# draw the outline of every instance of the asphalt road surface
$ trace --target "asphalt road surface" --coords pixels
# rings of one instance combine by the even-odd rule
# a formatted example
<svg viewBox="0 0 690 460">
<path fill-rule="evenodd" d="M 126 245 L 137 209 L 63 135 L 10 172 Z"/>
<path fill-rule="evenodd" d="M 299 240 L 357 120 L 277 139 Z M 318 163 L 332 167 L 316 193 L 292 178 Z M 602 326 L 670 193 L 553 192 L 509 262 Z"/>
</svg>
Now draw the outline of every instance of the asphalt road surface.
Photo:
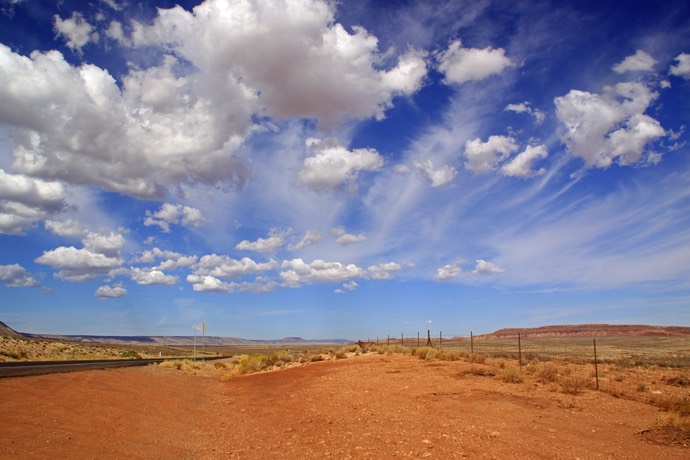
<svg viewBox="0 0 690 460">
<path fill-rule="evenodd" d="M 170 358 L 160 359 L 136 359 L 114 360 L 82 360 L 60 361 L 46 361 L 34 362 L 28 361 L 0 363 L 0 377 L 13 377 L 61 372 L 65 372 L 122 367 L 143 366 L 168 360 Z M 208 358 L 204 360 L 221 359 L 225 357 L 218 357 Z"/>
</svg>

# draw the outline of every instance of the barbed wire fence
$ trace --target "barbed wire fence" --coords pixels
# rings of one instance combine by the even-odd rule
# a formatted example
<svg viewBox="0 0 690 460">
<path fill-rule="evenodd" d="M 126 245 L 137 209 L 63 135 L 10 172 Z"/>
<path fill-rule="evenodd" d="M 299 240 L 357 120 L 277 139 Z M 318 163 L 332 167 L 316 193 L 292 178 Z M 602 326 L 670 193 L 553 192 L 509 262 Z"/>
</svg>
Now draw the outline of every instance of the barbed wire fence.
<svg viewBox="0 0 690 460">
<path fill-rule="evenodd" d="M 363 343 L 380 346 L 400 346 L 408 348 L 415 348 L 427 346 L 470 354 L 481 354 L 489 357 L 511 359 L 516 361 L 520 366 L 532 361 L 563 361 L 577 363 L 591 363 L 595 365 L 602 363 L 613 363 L 625 366 L 653 365 L 678 368 L 690 367 L 690 337 L 668 336 L 579 336 L 537 337 L 518 334 L 500 337 L 473 336 L 444 335 L 442 331 L 434 332 L 427 330 L 425 335 L 423 332 L 383 336 Z"/>
</svg>

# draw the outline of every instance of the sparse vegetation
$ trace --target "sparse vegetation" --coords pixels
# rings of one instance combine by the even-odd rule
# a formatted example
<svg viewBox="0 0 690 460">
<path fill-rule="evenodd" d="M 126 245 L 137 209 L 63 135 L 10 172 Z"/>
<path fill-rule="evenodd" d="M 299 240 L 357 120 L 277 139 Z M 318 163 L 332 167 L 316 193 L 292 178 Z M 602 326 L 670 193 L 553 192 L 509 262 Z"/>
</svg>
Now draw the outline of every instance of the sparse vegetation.
<svg viewBox="0 0 690 460">
<path fill-rule="evenodd" d="M 120 355 L 121 358 L 128 359 L 142 359 L 142 356 L 135 350 L 130 349 L 126 350 L 123 350 Z"/>
</svg>

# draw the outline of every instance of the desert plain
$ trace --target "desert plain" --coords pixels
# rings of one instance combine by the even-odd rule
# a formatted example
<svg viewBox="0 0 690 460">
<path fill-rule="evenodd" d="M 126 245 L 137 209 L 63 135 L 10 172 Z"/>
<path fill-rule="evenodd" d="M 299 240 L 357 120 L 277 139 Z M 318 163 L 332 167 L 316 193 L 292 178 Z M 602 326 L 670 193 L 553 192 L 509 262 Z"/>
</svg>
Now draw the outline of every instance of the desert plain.
<svg viewBox="0 0 690 460">
<path fill-rule="evenodd" d="M 603 363 L 600 370 L 600 390 L 595 389 L 591 365 L 531 360 L 519 368 L 513 359 L 460 355 L 427 357 L 411 350 L 379 347 L 377 352 L 337 354 L 314 362 L 287 365 L 244 376 L 232 371 L 231 362 L 182 364 L 67 373 L 0 379 L 0 458 L 187 458 L 192 459 L 403 458 L 684 459 L 690 456 L 687 422 L 688 370 L 653 366 L 635 368 Z"/>
</svg>

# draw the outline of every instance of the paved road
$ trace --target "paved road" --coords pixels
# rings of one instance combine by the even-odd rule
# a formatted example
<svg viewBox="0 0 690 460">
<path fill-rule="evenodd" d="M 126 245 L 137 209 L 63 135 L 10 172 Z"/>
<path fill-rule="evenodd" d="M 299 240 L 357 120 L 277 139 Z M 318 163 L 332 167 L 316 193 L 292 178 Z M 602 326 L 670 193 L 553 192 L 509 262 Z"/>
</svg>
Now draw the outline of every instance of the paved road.
<svg viewBox="0 0 690 460">
<path fill-rule="evenodd" d="M 42 374 L 61 372 L 69 372 L 85 370 L 102 369 L 120 367 L 142 366 L 165 361 L 171 358 L 159 358 L 157 359 L 137 359 L 115 360 L 83 360 L 61 361 L 47 361 L 33 362 L 29 361 L 0 363 L 0 377 L 13 377 Z M 218 357 L 208 358 L 204 360 L 221 359 L 225 357 Z"/>
</svg>

